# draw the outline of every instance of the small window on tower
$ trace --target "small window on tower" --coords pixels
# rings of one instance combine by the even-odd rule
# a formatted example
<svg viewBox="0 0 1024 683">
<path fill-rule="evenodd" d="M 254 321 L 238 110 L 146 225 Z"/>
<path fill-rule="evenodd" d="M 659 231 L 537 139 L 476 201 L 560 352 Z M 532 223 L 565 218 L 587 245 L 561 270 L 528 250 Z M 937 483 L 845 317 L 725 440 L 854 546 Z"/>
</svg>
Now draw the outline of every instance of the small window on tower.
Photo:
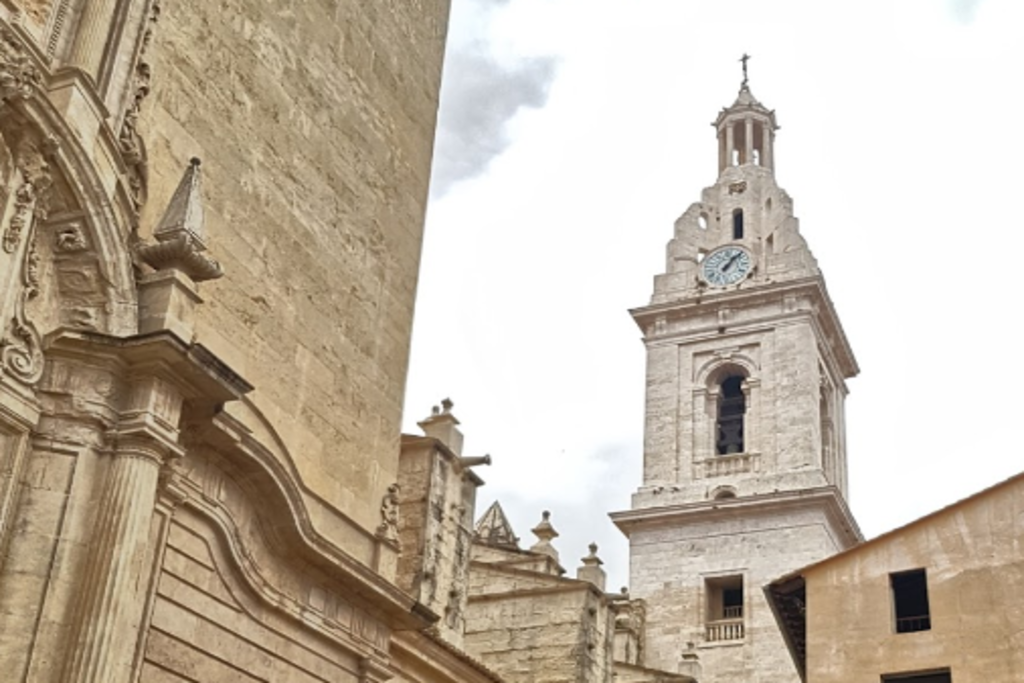
<svg viewBox="0 0 1024 683">
<path fill-rule="evenodd" d="M 733 239 L 736 240 L 743 239 L 744 235 L 744 224 L 743 209 L 736 209 L 733 213 Z"/>
<path fill-rule="evenodd" d="M 705 635 L 706 641 L 713 642 L 743 639 L 745 634 L 744 621 L 744 588 L 742 575 L 711 577 L 705 580 L 706 606 L 707 611 Z"/>
<path fill-rule="evenodd" d="M 895 627 L 896 633 L 906 633 L 930 630 L 931 626 L 926 574 L 924 568 L 890 575 L 890 580 L 894 604 Z"/>
<path fill-rule="evenodd" d="M 744 452 L 744 435 L 745 397 L 742 385 L 744 377 L 737 375 L 730 375 L 723 380 L 720 385 L 717 427 L 716 452 L 720 455 L 738 454 Z"/>
</svg>

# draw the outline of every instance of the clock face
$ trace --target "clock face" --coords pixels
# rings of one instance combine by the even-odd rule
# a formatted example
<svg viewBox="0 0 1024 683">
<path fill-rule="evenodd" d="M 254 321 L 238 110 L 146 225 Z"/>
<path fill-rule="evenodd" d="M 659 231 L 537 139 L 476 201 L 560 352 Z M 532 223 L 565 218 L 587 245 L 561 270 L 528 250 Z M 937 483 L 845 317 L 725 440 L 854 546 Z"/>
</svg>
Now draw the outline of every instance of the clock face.
<svg viewBox="0 0 1024 683">
<path fill-rule="evenodd" d="M 712 286 L 721 287 L 737 283 L 748 275 L 752 271 L 753 261 L 749 252 L 742 247 L 728 245 L 715 250 L 705 257 L 701 263 L 701 273 L 705 281 Z"/>
</svg>

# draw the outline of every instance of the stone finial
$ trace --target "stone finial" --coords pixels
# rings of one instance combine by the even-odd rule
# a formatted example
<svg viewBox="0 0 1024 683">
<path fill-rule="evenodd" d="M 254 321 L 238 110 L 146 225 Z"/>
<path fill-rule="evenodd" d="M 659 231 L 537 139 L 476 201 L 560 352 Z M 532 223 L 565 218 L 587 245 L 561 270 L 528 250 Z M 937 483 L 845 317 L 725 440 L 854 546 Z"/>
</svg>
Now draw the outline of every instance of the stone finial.
<svg viewBox="0 0 1024 683">
<path fill-rule="evenodd" d="M 546 555 L 559 562 L 559 553 L 550 542 L 559 536 L 558 532 L 554 528 L 550 521 L 550 512 L 546 510 L 542 512 L 542 521 L 530 531 L 538 538 L 538 542 L 531 546 L 530 551 Z"/>
<path fill-rule="evenodd" d="M 461 456 L 464 437 L 462 433 L 458 428 L 459 421 L 451 411 L 455 405 L 448 397 L 440 402 L 440 406 L 436 405 L 431 408 L 431 415 L 418 423 L 423 432 L 429 437 L 435 438 L 446 446 L 457 456 Z"/>
<path fill-rule="evenodd" d="M 162 239 L 174 237 L 183 232 L 189 235 L 201 250 L 205 250 L 204 238 L 205 226 L 202 191 L 201 159 L 193 157 L 168 206 L 161 220 L 154 231 L 154 236 L 158 239 Z"/>
<path fill-rule="evenodd" d="M 154 232 L 157 243 L 145 245 L 139 248 L 139 256 L 156 270 L 179 270 L 197 282 L 221 277 L 223 272 L 219 263 L 201 252 L 206 251 L 204 217 L 202 194 L 202 178 L 199 158 L 193 158 Z"/>
<path fill-rule="evenodd" d="M 604 591 L 606 582 L 606 573 L 600 566 L 604 563 L 597 555 L 598 545 L 592 542 L 589 546 L 589 554 L 581 560 L 584 565 L 577 569 L 577 579 L 588 581 L 597 587 L 599 590 Z"/>
</svg>

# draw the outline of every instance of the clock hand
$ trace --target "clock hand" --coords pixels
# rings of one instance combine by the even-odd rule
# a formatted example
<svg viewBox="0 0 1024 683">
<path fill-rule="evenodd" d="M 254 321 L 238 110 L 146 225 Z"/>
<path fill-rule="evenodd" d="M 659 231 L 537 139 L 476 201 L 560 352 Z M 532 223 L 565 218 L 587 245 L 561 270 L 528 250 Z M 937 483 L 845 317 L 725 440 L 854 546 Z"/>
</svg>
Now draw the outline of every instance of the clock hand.
<svg viewBox="0 0 1024 683">
<path fill-rule="evenodd" d="M 720 270 L 720 271 L 724 273 L 731 269 L 733 265 L 739 258 L 742 254 L 742 252 L 738 252 L 732 256 Z"/>
</svg>

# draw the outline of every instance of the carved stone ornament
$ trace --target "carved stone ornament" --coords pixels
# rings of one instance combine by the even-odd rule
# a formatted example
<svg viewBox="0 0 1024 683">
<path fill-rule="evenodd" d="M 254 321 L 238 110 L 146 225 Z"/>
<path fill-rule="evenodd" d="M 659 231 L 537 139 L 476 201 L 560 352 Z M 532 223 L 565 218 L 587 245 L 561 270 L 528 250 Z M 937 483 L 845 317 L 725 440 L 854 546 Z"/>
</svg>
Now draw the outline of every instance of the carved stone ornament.
<svg viewBox="0 0 1024 683">
<path fill-rule="evenodd" d="M 0 28 L 0 103 L 13 99 L 24 99 L 30 97 L 35 89 L 41 82 L 41 77 L 34 64 L 17 38 L 9 31 Z"/>
<path fill-rule="evenodd" d="M 181 271 L 197 282 L 221 277 L 223 272 L 219 263 L 203 253 L 206 249 L 203 239 L 204 219 L 201 185 L 200 159 L 194 158 L 175 192 L 163 217 L 154 232 L 157 244 L 146 244 L 138 247 L 138 256 L 157 271 L 175 269 Z"/>
<path fill-rule="evenodd" d="M 16 212 L 3 238 L 4 251 L 13 252 L 21 239 L 23 230 L 27 235 L 28 243 L 22 258 L 21 269 L 21 291 L 15 301 L 15 310 L 4 335 L 0 340 L 0 362 L 4 371 L 16 379 L 30 386 L 38 382 L 42 375 L 44 362 L 41 337 L 33 323 L 26 317 L 26 304 L 39 294 L 39 255 L 35 242 L 33 212 L 41 212 L 41 207 L 36 207 L 35 184 L 25 176 L 24 181 L 16 194 Z"/>
<path fill-rule="evenodd" d="M 377 527 L 376 536 L 385 542 L 397 546 L 399 542 L 398 528 L 399 522 L 399 498 L 400 486 L 396 483 L 389 486 L 385 495 L 382 500 L 381 509 L 382 523 Z"/>
<path fill-rule="evenodd" d="M 21 240 L 22 235 L 31 219 L 33 209 L 36 199 L 35 185 L 26 177 L 15 193 L 14 213 L 3 235 L 2 244 L 3 250 L 8 253 L 13 253 L 17 248 Z"/>
<path fill-rule="evenodd" d="M 735 182 L 729 184 L 728 189 L 730 195 L 737 194 L 741 194 L 745 192 L 747 188 L 747 184 L 745 180 L 741 181 Z"/>
<path fill-rule="evenodd" d="M 85 251 L 88 247 L 81 223 L 74 222 L 67 225 L 58 230 L 55 234 L 54 241 L 54 251 L 64 253 L 72 253 Z"/>
<path fill-rule="evenodd" d="M 131 99 L 125 112 L 118 138 L 120 148 L 127 168 L 130 193 L 137 211 L 146 201 L 148 175 L 147 156 L 139 128 L 139 119 L 144 101 L 151 92 L 152 68 L 148 60 L 148 54 L 157 22 L 161 13 L 161 0 L 155 0 L 152 5 L 146 28 L 143 34 L 139 55 L 134 74 Z"/>
</svg>

